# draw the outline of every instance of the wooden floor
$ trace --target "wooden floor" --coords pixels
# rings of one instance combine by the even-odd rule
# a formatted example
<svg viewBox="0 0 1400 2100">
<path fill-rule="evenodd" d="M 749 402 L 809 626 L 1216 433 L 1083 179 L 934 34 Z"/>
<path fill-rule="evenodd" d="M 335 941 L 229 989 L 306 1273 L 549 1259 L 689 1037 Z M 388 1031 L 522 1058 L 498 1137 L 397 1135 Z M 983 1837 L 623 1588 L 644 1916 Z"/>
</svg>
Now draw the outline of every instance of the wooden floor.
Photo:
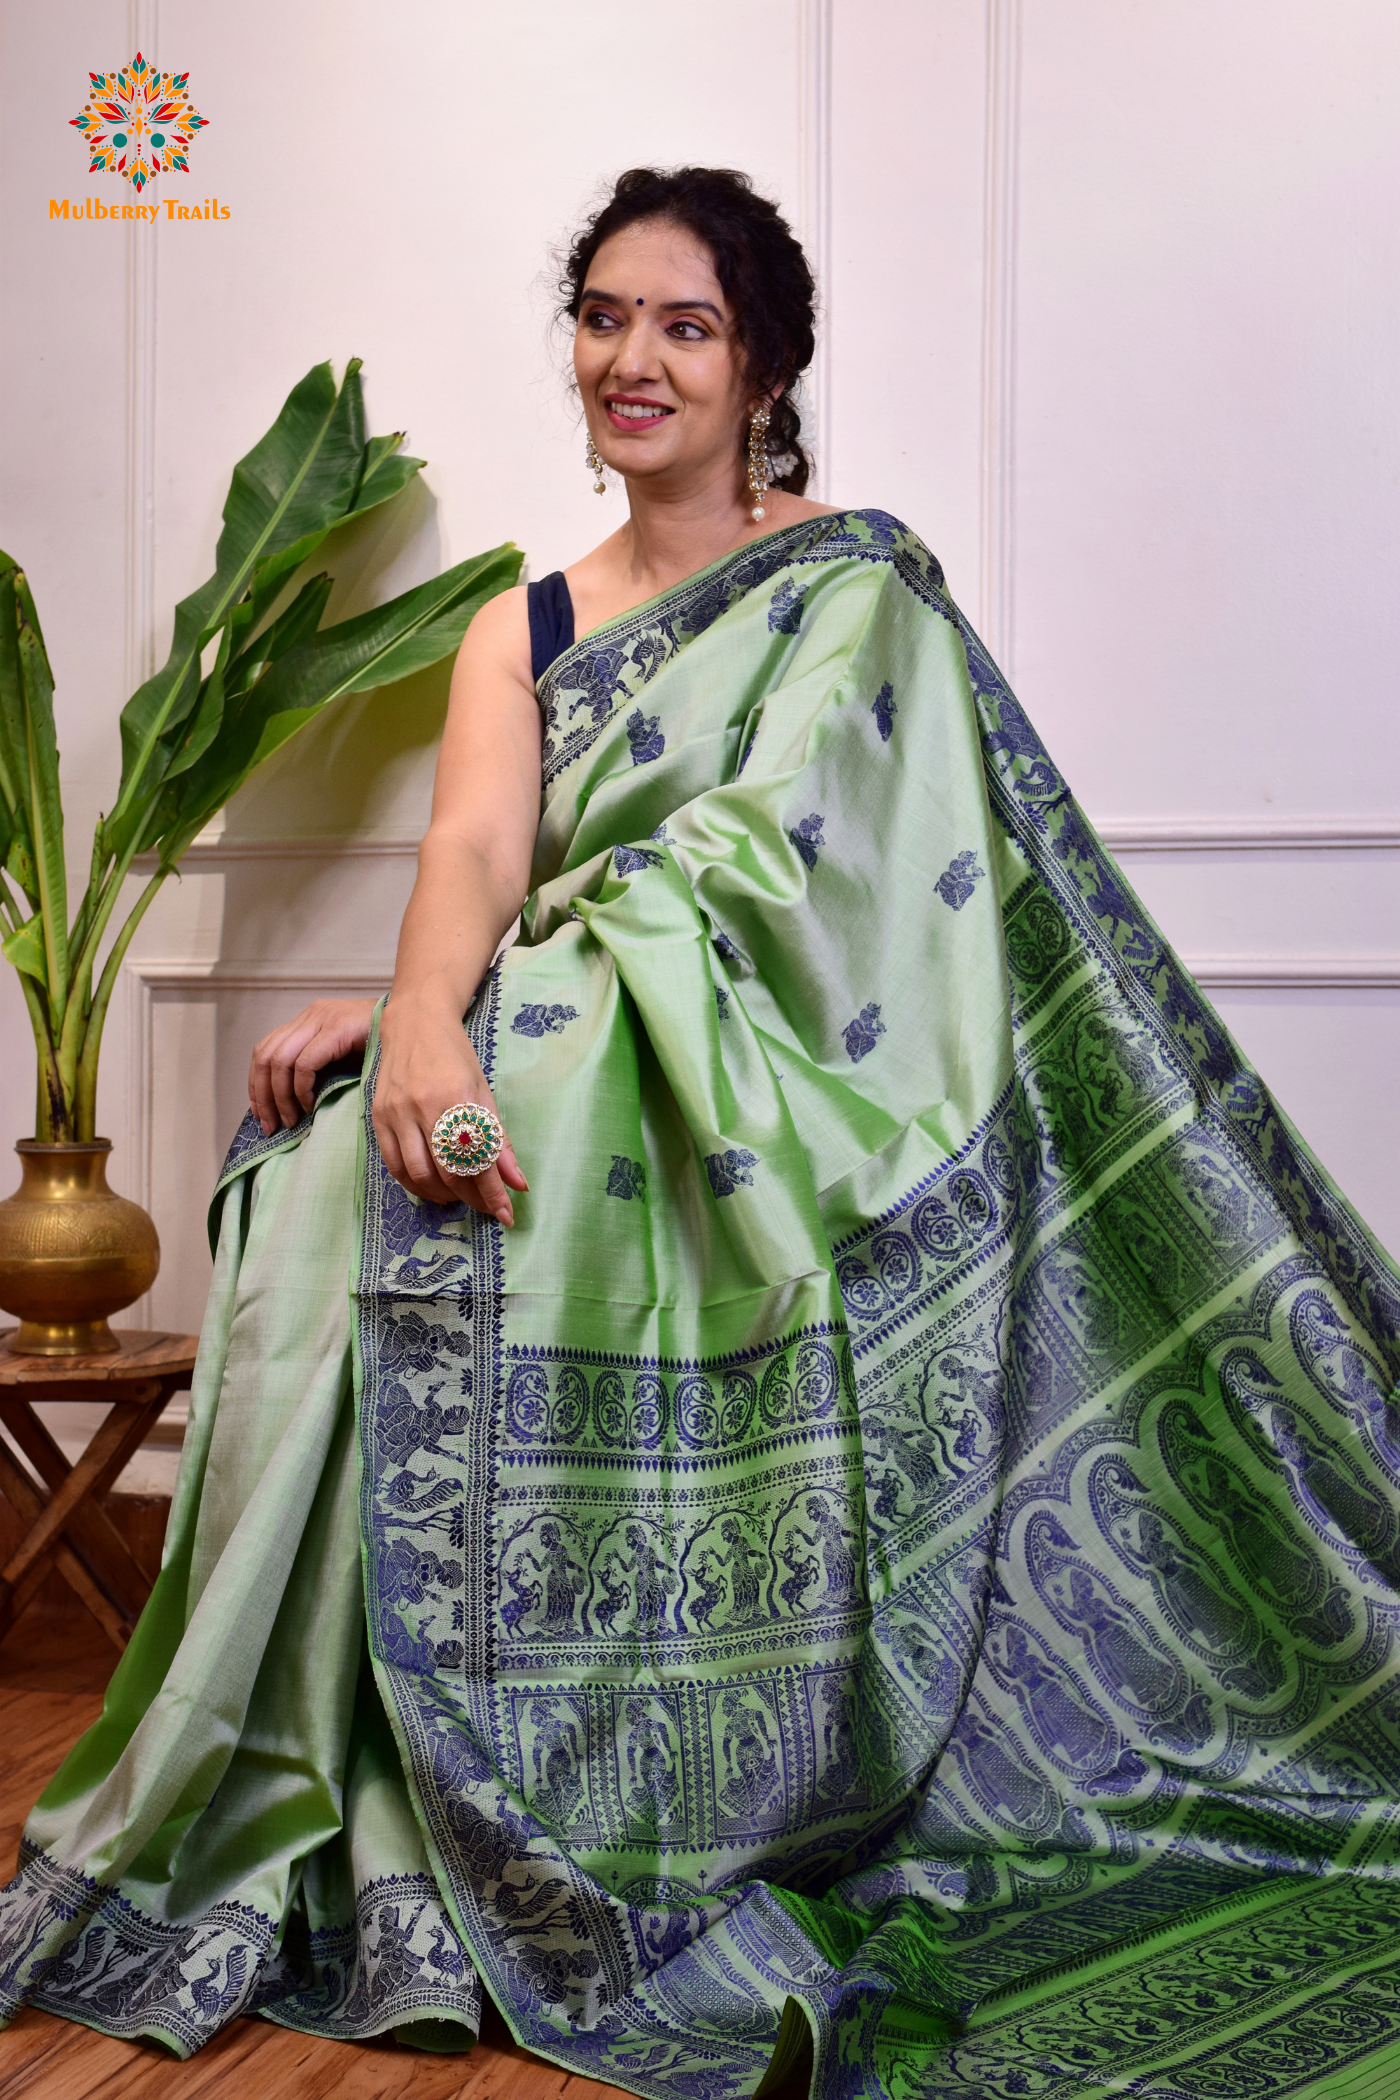
<svg viewBox="0 0 1400 2100">
<path fill-rule="evenodd" d="M 570 2075 L 520 2050 L 492 2007 L 481 2041 L 468 2055 L 436 2056 L 402 2049 L 392 2042 L 355 2044 L 315 2040 L 256 2019 L 237 2019 L 190 2061 L 180 2063 L 153 2045 L 116 2040 L 27 2008 L 0 2037 L 0 2092 L 6 2100 L 144 2100 L 319 2100 L 431 2100 L 553 2100 L 569 2088 L 572 2100 L 610 2100 L 616 2089 Z M 97 1715 L 115 1654 L 93 1622 L 41 1596 L 23 1617 L 0 1650 L 0 1868 L 10 1873 L 27 1812 L 68 1747 Z"/>
</svg>

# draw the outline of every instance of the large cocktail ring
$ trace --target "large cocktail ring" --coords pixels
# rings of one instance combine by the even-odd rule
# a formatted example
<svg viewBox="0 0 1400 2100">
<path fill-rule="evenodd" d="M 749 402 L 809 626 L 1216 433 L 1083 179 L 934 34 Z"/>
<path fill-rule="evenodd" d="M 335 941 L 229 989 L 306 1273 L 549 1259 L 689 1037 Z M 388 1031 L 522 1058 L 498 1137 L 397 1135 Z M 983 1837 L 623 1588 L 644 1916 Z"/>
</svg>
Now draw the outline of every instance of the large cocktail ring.
<svg viewBox="0 0 1400 2100">
<path fill-rule="evenodd" d="M 458 1177 L 474 1177 L 486 1172 L 499 1158 L 505 1143 L 505 1134 L 502 1124 L 491 1110 L 478 1103 L 459 1103 L 446 1110 L 437 1120 L 431 1133 L 430 1147 L 435 1159 L 444 1172 Z"/>
</svg>

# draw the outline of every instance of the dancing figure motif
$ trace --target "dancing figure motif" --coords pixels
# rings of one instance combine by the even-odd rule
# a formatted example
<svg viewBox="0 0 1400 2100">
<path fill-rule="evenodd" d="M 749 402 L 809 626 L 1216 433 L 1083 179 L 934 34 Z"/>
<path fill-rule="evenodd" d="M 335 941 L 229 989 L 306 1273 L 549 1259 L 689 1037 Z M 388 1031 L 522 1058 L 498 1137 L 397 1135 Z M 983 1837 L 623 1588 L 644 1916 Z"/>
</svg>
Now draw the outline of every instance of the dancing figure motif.
<svg viewBox="0 0 1400 2100">
<path fill-rule="evenodd" d="M 811 1532 L 804 1531 L 798 1524 L 794 1526 L 794 1534 L 820 1553 L 826 1574 L 828 1606 L 840 1606 L 854 1601 L 859 1591 L 859 1570 L 854 1550 L 858 1535 L 843 1526 L 837 1514 L 820 1495 L 810 1495 L 805 1504 L 807 1517 L 813 1528 Z"/>
</svg>

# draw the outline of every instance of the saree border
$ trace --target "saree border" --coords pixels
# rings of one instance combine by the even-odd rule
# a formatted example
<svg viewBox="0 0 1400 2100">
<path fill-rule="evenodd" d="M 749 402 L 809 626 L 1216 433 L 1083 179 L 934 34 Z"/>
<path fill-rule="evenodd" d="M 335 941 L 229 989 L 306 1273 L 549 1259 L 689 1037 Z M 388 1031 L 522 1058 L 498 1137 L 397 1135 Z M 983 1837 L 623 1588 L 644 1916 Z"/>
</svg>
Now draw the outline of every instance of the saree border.
<svg viewBox="0 0 1400 2100">
<path fill-rule="evenodd" d="M 577 641 L 551 664 L 536 685 L 544 726 L 542 787 L 546 795 L 557 780 L 589 750 L 615 714 L 619 696 L 635 697 L 685 645 L 702 635 L 736 604 L 784 568 L 854 558 L 877 563 L 891 558 L 901 536 L 913 541 L 896 519 L 876 508 L 830 512 L 763 536 L 757 543 L 737 550 Z M 918 543 L 921 559 L 914 564 L 925 579 L 933 571 L 941 587 L 942 573 L 932 555 Z M 586 708 L 586 719 L 573 728 L 561 725 L 562 702 L 574 694 L 567 720 Z M 777 628 L 792 615 L 779 610 L 769 622 Z"/>
<path fill-rule="evenodd" d="M 276 1153 L 296 1148 L 307 1136 L 318 1110 L 349 1087 L 361 1084 L 364 1065 L 363 1053 L 354 1052 L 325 1066 L 313 1077 L 314 1099 L 311 1111 L 304 1113 L 295 1125 L 264 1134 L 254 1110 L 249 1109 L 235 1132 L 211 1195 L 207 1218 L 211 1253 L 216 1251 L 222 1201 L 231 1183 Z"/>
<path fill-rule="evenodd" d="M 1400 1377 L 1400 1266 L 1389 1256 L 1338 1190 L 1331 1187 L 1312 1151 L 1278 1106 L 1118 870 L 975 632 L 958 613 L 974 699 L 983 718 L 985 768 L 992 810 L 1117 987 L 1193 1082 L 1200 1121 L 1215 1125 L 1249 1160 L 1302 1240 L 1318 1249 L 1332 1282 L 1373 1340 L 1385 1350 L 1391 1382 Z"/>
</svg>

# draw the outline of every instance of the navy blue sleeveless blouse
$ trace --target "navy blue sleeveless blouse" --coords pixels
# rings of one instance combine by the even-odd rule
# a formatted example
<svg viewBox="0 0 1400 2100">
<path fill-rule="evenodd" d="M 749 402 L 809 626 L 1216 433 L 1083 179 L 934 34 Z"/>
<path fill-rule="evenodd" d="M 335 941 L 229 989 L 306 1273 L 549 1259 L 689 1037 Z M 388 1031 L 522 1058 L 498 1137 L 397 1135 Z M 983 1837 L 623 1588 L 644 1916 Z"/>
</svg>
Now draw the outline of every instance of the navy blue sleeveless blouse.
<svg viewBox="0 0 1400 2100">
<path fill-rule="evenodd" d="M 532 675 L 537 684 L 547 669 L 574 641 L 574 611 L 568 586 L 563 571 L 555 571 L 527 585 L 527 605 L 532 657 Z"/>
</svg>

